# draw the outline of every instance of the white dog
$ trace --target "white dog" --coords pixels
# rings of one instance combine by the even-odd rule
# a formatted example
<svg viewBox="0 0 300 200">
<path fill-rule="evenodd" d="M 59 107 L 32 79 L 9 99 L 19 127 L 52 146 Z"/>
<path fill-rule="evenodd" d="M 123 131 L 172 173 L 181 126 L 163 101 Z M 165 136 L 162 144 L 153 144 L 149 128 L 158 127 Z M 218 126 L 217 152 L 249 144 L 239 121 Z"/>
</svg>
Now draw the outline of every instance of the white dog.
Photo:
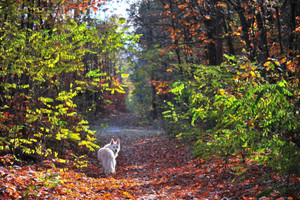
<svg viewBox="0 0 300 200">
<path fill-rule="evenodd" d="M 99 149 L 97 156 L 98 160 L 100 161 L 102 166 L 103 172 L 105 175 L 110 173 L 115 174 L 116 158 L 118 155 L 119 150 L 120 152 L 120 142 L 118 139 L 116 142 L 112 139 L 110 143 Z"/>
</svg>

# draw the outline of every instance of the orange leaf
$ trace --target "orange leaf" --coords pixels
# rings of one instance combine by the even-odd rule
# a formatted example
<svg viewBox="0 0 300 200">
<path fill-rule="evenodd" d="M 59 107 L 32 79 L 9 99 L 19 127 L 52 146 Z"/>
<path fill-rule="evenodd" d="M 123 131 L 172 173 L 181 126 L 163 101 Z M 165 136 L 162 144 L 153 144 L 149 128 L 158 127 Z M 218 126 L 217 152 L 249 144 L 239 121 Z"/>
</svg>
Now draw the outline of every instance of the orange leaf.
<svg viewBox="0 0 300 200">
<path fill-rule="evenodd" d="M 209 20 L 210 19 L 211 19 L 209 15 L 206 15 L 205 18 Z"/>
</svg>

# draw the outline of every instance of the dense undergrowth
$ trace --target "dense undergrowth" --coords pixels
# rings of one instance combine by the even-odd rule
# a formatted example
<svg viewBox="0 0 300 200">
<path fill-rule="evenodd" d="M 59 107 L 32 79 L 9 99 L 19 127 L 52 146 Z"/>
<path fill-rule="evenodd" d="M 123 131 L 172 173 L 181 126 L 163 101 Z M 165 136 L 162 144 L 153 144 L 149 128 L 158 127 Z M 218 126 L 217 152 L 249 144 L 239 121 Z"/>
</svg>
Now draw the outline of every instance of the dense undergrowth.
<svg viewBox="0 0 300 200">
<path fill-rule="evenodd" d="M 186 77 L 194 77 L 188 80 L 183 77 L 172 85 L 171 93 L 176 94 L 175 101 L 168 103 L 169 110 L 164 112 L 165 117 L 169 119 L 167 130 L 178 137 L 198 140 L 194 147 L 196 157 L 208 158 L 214 154 L 227 161 L 230 156 L 238 156 L 242 162 L 255 164 L 272 168 L 277 173 L 282 176 L 299 176 L 300 158 L 299 128 L 300 124 L 299 111 L 299 84 L 295 79 L 289 80 L 284 79 L 285 73 L 277 73 L 273 63 L 269 63 L 270 69 L 264 72 L 270 74 L 268 81 L 260 75 L 263 71 L 259 65 L 252 63 L 245 58 L 231 57 L 227 56 L 230 62 L 217 66 L 186 66 Z M 299 183 L 290 183 L 288 177 L 283 183 L 271 186 L 275 190 L 288 194 L 292 191 L 299 191 Z M 245 170 L 241 175 L 248 172 Z"/>
</svg>

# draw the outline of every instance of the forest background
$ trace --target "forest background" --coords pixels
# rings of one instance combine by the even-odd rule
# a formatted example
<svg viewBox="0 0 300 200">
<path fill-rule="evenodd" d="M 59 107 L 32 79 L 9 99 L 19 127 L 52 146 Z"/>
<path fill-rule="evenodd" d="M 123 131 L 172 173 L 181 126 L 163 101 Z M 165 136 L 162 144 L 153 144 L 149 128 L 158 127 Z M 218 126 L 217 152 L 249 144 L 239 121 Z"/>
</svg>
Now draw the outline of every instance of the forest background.
<svg viewBox="0 0 300 200">
<path fill-rule="evenodd" d="M 37 161 L 54 158 L 61 163 L 66 162 L 66 150 L 72 150 L 71 156 L 81 165 L 79 157 L 100 147 L 95 142 L 95 133 L 89 129 L 88 121 L 96 115 L 101 116 L 117 111 L 134 110 L 147 121 L 155 121 L 161 125 L 167 133 L 186 140 L 196 141 L 193 146 L 196 156 L 208 159 L 214 155 L 226 160 L 233 156 L 245 163 L 242 169 L 236 169 L 242 176 L 252 164 L 270 168 L 285 179 L 284 183 L 272 186 L 266 193 L 276 190 L 298 196 L 295 191 L 299 191 L 300 103 L 299 75 L 300 69 L 300 14 L 300 2 L 295 0 L 226 0 L 222 1 L 188 0 L 150 0 L 137 2 L 131 6 L 128 20 L 115 16 L 103 21 L 95 19 L 95 13 L 105 1 L 51 1 L 35 0 L 21 1 L 7 0 L 0 3 L 0 59 L 1 65 L 0 80 L 0 140 L 1 162 L 3 166 L 20 159 L 28 159 Z M 135 28 L 135 32 L 128 33 L 129 19 Z"/>
</svg>

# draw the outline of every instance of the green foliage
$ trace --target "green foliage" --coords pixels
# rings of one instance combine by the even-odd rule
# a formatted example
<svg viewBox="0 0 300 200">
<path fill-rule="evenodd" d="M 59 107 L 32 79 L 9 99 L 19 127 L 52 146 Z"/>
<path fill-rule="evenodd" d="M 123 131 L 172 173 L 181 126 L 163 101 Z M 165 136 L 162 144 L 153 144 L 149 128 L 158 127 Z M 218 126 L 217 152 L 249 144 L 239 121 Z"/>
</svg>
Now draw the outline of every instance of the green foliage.
<svg viewBox="0 0 300 200">
<path fill-rule="evenodd" d="M 193 65 L 191 66 L 185 66 L 186 71 L 186 75 L 178 78 L 182 81 L 173 83 L 171 92 L 176 96 L 174 103 L 168 102 L 168 104 L 171 108 L 171 110 L 164 111 L 165 117 L 170 117 L 174 120 L 172 121 L 180 123 L 184 121 L 189 123 L 193 126 L 201 121 L 205 125 L 201 127 L 201 130 L 208 130 L 215 124 L 214 115 L 217 115 L 216 111 L 214 111 L 212 106 L 214 102 L 214 98 L 218 93 L 221 88 L 225 87 L 226 82 L 230 80 L 234 76 L 227 73 L 225 66 L 199 66 Z M 180 130 L 182 129 L 177 127 L 174 131 L 170 130 L 168 131 L 176 134 L 185 135 Z M 188 130 L 182 130 L 183 131 L 189 133 L 193 128 L 189 126 Z M 191 131 L 198 135 L 197 131 Z M 181 128 L 184 125 L 180 125 Z M 173 106 L 176 104 L 178 106 Z"/>
<path fill-rule="evenodd" d="M 78 82 L 80 89 L 78 97 L 75 98 L 75 101 L 79 106 L 78 110 L 82 113 L 89 116 L 99 113 L 104 114 L 109 113 L 115 109 L 124 111 L 125 109 L 124 103 L 126 92 L 126 87 L 122 84 L 120 79 L 122 71 L 123 59 L 121 56 L 121 52 L 125 52 L 133 49 L 135 43 L 139 37 L 138 35 L 128 35 L 125 28 L 121 28 L 125 22 L 123 18 L 112 18 L 104 22 L 95 21 L 93 25 L 95 26 L 96 37 L 86 45 L 89 51 L 85 53 L 83 60 L 86 73 L 85 76 L 86 81 Z"/>
<path fill-rule="evenodd" d="M 114 23 L 107 25 L 105 34 L 100 27 L 92 28 L 83 23 L 79 23 L 71 20 L 50 30 L 42 29 L 22 28 L 15 19 L 21 15 L 18 7 L 11 3 L 11 13 L 15 13 L 14 17 L 10 15 L 0 28 L 0 110 L 0 151 L 16 153 L 20 148 L 22 153 L 45 157 L 52 156 L 63 162 L 60 158 L 66 149 L 74 149 L 76 153 L 84 153 L 88 151 L 93 151 L 100 146 L 95 144 L 95 133 L 89 129 L 88 121 L 84 120 L 85 117 L 79 114 L 79 110 L 84 112 L 84 108 L 91 110 L 92 106 L 88 108 L 84 107 L 84 95 L 97 93 L 100 99 L 104 99 L 104 92 L 113 94 L 121 92 L 123 96 L 125 91 L 119 81 L 106 71 L 89 67 L 83 60 L 86 55 L 96 55 L 99 59 L 102 53 L 108 54 L 112 60 L 114 54 L 130 41 L 136 41 L 138 37 L 125 35 L 125 30 L 119 30 L 118 23 L 125 23 L 122 19 Z M 78 156 L 78 166 L 83 160 Z M 6 8 L 0 7 L 1 13 Z"/>
<path fill-rule="evenodd" d="M 170 73 L 166 72 L 167 69 L 162 67 L 162 65 L 167 66 L 167 57 L 160 54 L 160 51 L 152 47 L 145 46 L 143 51 L 138 53 L 138 57 L 142 58 L 134 61 L 134 65 L 132 68 L 133 72 L 130 76 L 130 79 L 134 85 L 134 89 L 132 93 L 131 103 L 131 107 L 144 118 L 147 118 L 147 120 L 154 120 L 158 118 L 158 114 L 163 110 L 163 104 L 164 98 L 161 97 L 166 95 L 168 87 L 167 81 L 170 77 Z"/>
<path fill-rule="evenodd" d="M 188 120 L 199 131 L 178 132 L 177 134 L 191 137 L 191 133 L 198 138 L 195 148 L 195 154 L 204 158 L 216 154 L 225 159 L 230 155 L 236 156 L 245 162 L 253 161 L 259 164 L 271 167 L 282 175 L 299 173 L 300 162 L 299 147 L 297 143 L 297 131 L 300 125 L 300 117 L 296 105 L 299 100 L 299 96 L 297 96 L 298 89 L 293 82 L 282 79 L 276 83 L 272 84 L 260 77 L 260 69 L 255 63 L 251 63 L 246 59 L 231 57 L 231 61 L 237 64 L 224 63 L 220 66 L 201 66 L 185 67 L 188 75 L 194 77 L 191 79 L 182 79 L 174 83 L 171 92 L 176 95 L 174 103 L 168 102 L 169 110 L 164 113 L 165 117 L 173 119 L 171 123 L 182 125 L 184 120 Z"/>
<path fill-rule="evenodd" d="M 148 76 L 147 72 L 144 71 L 144 69 L 139 69 L 137 65 L 133 75 L 132 73 L 130 76 L 131 81 L 134 83 L 134 90 L 132 93 L 133 96 L 131 100 L 132 107 L 135 107 L 131 109 L 133 110 L 134 109 L 135 110 L 139 113 L 147 113 L 150 109 L 151 111 L 151 88 L 147 80 L 147 76 Z"/>
<path fill-rule="evenodd" d="M 98 146 L 94 144 L 94 133 L 88 129 L 87 122 L 82 119 L 76 112 L 77 105 L 73 102 L 73 98 L 77 95 L 77 89 L 74 80 L 65 80 L 65 77 L 72 74 L 77 75 L 82 71 L 83 67 L 81 59 L 86 50 L 82 46 L 87 40 L 87 38 L 92 38 L 93 34 L 92 30 L 87 30 L 86 26 L 82 25 L 78 25 L 72 20 L 70 24 L 59 28 L 52 34 L 47 31 L 34 31 L 27 29 L 19 29 L 12 23 L 6 23 L 1 30 L 2 39 L 1 40 L 1 77 L 2 81 L 0 85 L 2 91 L 1 98 L 1 150 L 9 150 L 14 152 L 16 148 L 21 148 L 24 153 L 33 154 L 37 154 L 46 156 L 55 151 L 61 152 L 64 148 L 74 143 L 85 146 L 91 150 Z"/>
</svg>

